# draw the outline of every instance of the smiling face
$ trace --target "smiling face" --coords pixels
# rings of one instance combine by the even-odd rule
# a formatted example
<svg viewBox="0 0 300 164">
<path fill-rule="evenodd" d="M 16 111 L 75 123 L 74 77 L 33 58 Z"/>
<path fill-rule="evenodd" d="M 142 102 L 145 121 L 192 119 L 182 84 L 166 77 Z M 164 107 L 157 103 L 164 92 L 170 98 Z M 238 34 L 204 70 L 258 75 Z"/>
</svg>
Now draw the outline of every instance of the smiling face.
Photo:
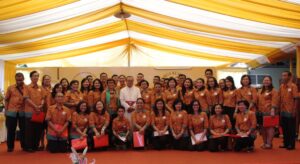
<svg viewBox="0 0 300 164">
<path fill-rule="evenodd" d="M 49 76 L 45 76 L 43 80 L 43 84 L 46 86 L 50 86 L 51 84 L 51 77 Z"/>
<path fill-rule="evenodd" d="M 148 88 L 148 86 L 147 82 L 143 81 L 141 84 L 141 88 L 144 90 Z"/>
<path fill-rule="evenodd" d="M 192 106 L 194 113 L 198 113 L 200 110 L 200 105 L 198 101 L 195 101 Z"/>
<path fill-rule="evenodd" d="M 55 93 L 62 93 L 63 90 L 62 85 L 58 85 L 58 86 L 55 91 L 57 92 Z"/>
<path fill-rule="evenodd" d="M 189 89 L 191 85 L 192 85 L 190 81 L 191 80 L 186 79 L 184 82 L 184 87 L 188 89 L 188 87 Z"/>
<path fill-rule="evenodd" d="M 241 101 L 238 105 L 238 110 L 243 113 L 247 110 L 247 106 L 242 102 Z"/>
<path fill-rule="evenodd" d="M 32 83 L 36 84 L 38 82 L 39 78 L 39 72 L 38 74 L 37 72 L 33 74 L 31 78 Z"/>
<path fill-rule="evenodd" d="M 138 110 L 142 110 L 144 107 L 144 103 L 142 99 L 138 99 L 136 102 L 136 107 Z"/>
<path fill-rule="evenodd" d="M 97 113 L 101 113 L 104 107 L 103 103 L 100 101 L 99 100 L 96 104 L 96 110 L 99 112 Z"/>
<path fill-rule="evenodd" d="M 57 93 L 55 96 L 55 100 L 57 104 L 63 104 L 64 102 L 64 97 L 63 93 Z"/>
<path fill-rule="evenodd" d="M 248 76 L 244 76 L 246 77 L 243 77 L 242 81 L 242 85 L 245 86 L 249 86 L 250 82 L 250 80 Z"/>
<path fill-rule="evenodd" d="M 71 89 L 74 91 L 78 91 L 79 86 L 78 82 L 76 82 L 71 85 Z"/>
<path fill-rule="evenodd" d="M 89 86 L 89 82 L 87 78 L 83 83 L 83 88 L 88 88 Z"/>
<path fill-rule="evenodd" d="M 162 101 L 158 101 L 156 104 L 156 108 L 159 110 L 162 110 L 164 105 Z"/>
<path fill-rule="evenodd" d="M 197 89 L 202 88 L 204 85 L 204 83 L 200 80 L 196 80 L 195 85 Z"/>
<path fill-rule="evenodd" d="M 179 103 L 175 104 L 175 111 L 178 111 L 182 109 L 182 103 L 181 102 L 177 102 Z"/>
<path fill-rule="evenodd" d="M 118 117 L 123 118 L 124 118 L 124 114 L 125 110 L 122 108 L 118 108 L 118 112 L 116 113 L 118 113 Z"/>
<path fill-rule="evenodd" d="M 272 82 L 270 78 L 271 77 L 265 77 L 263 80 L 263 86 L 266 87 L 270 87 L 272 83 Z"/>
<path fill-rule="evenodd" d="M 214 111 L 215 109 L 215 113 L 218 115 L 221 115 L 222 113 L 222 109 L 221 105 L 216 105 Z"/>
<path fill-rule="evenodd" d="M 86 103 L 82 103 L 80 106 L 80 110 L 82 113 L 86 112 L 87 108 L 87 104 Z"/>
<path fill-rule="evenodd" d="M 208 81 L 208 85 L 212 88 L 215 86 L 215 82 L 213 78 L 209 78 Z"/>
<path fill-rule="evenodd" d="M 176 86 L 176 82 L 173 80 L 171 80 L 168 82 L 169 88 L 175 88 Z"/>
</svg>

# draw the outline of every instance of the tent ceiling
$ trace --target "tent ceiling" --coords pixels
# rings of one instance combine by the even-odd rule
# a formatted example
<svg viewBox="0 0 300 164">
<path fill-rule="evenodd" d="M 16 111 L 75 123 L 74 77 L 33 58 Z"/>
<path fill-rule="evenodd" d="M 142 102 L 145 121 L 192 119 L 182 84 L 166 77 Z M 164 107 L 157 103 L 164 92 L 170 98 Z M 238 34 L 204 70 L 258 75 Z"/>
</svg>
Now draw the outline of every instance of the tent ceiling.
<svg viewBox="0 0 300 164">
<path fill-rule="evenodd" d="M 242 62 L 254 66 L 275 62 L 295 49 L 300 40 L 300 6 L 297 1 L 259 0 L 229 0 L 225 1 L 221 0 L 202 1 L 196 0 L 85 0 L 78 1 L 74 0 L 46 0 L 42 3 L 38 0 L 21 1 L 17 0 L 6 1 L 2 0 L 0 4 L 0 59 L 15 64 L 27 64 L 31 66 L 155 66 L 222 66 Z M 119 12 L 124 12 L 131 15 L 127 19 L 120 19 L 113 16 Z"/>
</svg>

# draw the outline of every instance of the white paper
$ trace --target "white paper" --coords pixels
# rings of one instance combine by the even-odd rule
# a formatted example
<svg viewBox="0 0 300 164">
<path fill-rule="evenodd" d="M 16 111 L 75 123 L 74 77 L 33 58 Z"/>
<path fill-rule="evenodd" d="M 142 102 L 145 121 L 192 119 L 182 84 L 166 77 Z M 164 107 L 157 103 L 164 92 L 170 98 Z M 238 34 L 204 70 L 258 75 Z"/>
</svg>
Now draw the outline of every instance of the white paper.
<svg viewBox="0 0 300 164">
<path fill-rule="evenodd" d="M 204 132 L 201 133 L 195 134 L 195 139 L 198 141 L 200 140 L 200 141 L 207 141 L 207 138 L 206 135 L 204 134 Z M 196 143 L 193 138 L 191 137 L 192 145 L 195 145 Z M 203 139 L 202 139 L 202 136 L 205 135 L 203 138 Z M 202 139 L 202 140 L 201 139 Z"/>
<path fill-rule="evenodd" d="M 164 134 L 160 135 L 159 134 L 157 131 L 154 131 L 154 135 L 155 137 L 158 136 L 162 136 L 170 134 L 169 133 L 169 131 L 166 131 Z"/>
<path fill-rule="evenodd" d="M 120 140 L 123 140 L 121 141 L 126 142 L 126 138 L 127 137 L 123 136 L 124 137 L 120 136 Z"/>
</svg>

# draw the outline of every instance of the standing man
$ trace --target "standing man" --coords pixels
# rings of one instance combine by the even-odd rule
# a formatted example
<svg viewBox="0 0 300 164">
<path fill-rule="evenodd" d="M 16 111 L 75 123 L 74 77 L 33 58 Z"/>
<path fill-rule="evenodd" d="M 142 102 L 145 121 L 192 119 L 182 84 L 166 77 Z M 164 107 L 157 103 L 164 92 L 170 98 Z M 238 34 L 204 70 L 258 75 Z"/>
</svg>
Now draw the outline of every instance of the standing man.
<svg viewBox="0 0 300 164">
<path fill-rule="evenodd" d="M 24 79 L 24 75 L 21 73 L 16 73 L 15 76 L 16 84 L 9 86 L 6 92 L 5 99 L 6 118 L 7 138 L 7 151 L 9 152 L 13 152 L 14 150 L 14 143 L 16 134 L 15 133 L 17 125 L 19 126 L 20 132 L 20 140 L 21 148 L 25 150 L 25 139 L 24 141 L 25 135 L 25 127 L 24 106 L 24 92 L 25 88 Z"/>
<path fill-rule="evenodd" d="M 32 71 L 31 73 L 30 71 L 31 84 L 27 85 L 24 95 L 25 99 L 25 141 L 26 147 L 25 151 L 32 152 L 37 151 L 38 149 L 39 143 L 41 136 L 43 128 L 43 123 L 39 123 L 33 122 L 31 120 L 33 114 L 39 114 L 43 112 L 43 108 L 45 104 L 46 93 L 42 87 L 38 85 L 39 75 L 40 74 L 36 71 Z"/>
<path fill-rule="evenodd" d="M 135 110 L 136 104 L 136 102 L 137 98 L 141 98 L 141 96 L 140 89 L 132 84 L 134 84 L 134 78 L 131 76 L 127 76 L 126 81 L 127 86 L 121 89 L 120 94 L 120 98 L 121 104 L 124 108 L 125 106 L 125 116 L 131 123 L 131 113 Z"/>
<path fill-rule="evenodd" d="M 206 69 L 205 72 L 205 76 L 207 80 L 211 77 L 215 76 L 213 74 L 213 70 L 211 69 Z"/>
<path fill-rule="evenodd" d="M 281 84 L 279 89 L 280 115 L 281 125 L 283 130 L 283 134 L 284 144 L 279 148 L 286 148 L 287 150 L 291 150 L 295 149 L 295 145 L 296 127 L 296 113 L 297 107 L 296 109 L 298 94 L 298 89 L 296 85 L 292 82 L 292 76 L 291 72 L 287 71 L 284 71 L 281 76 L 282 80 L 282 84 Z"/>
<path fill-rule="evenodd" d="M 142 73 L 138 73 L 137 76 L 137 82 L 135 86 L 137 86 L 138 87 L 140 82 L 143 80 L 144 80 L 144 74 Z"/>
<path fill-rule="evenodd" d="M 100 74 L 100 80 L 103 86 L 104 90 L 107 88 L 107 81 L 108 77 L 107 73 L 103 72 Z"/>
</svg>

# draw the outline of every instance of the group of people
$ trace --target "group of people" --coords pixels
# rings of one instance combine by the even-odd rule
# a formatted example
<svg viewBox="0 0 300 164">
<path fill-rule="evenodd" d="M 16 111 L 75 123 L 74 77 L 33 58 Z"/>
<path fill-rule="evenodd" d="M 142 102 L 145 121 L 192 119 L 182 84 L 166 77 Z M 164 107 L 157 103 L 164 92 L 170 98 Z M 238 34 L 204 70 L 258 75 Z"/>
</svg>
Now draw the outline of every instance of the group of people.
<svg viewBox="0 0 300 164">
<path fill-rule="evenodd" d="M 109 136 L 109 147 L 114 147 L 118 149 L 127 149 L 132 147 L 133 133 L 137 132 L 144 136 L 145 148 L 162 149 L 195 150 L 200 151 L 204 150 L 217 151 L 225 151 L 229 149 L 237 151 L 254 151 L 254 142 L 259 131 L 263 139 L 262 149 L 271 149 L 275 126 L 271 127 L 263 127 L 264 116 L 276 117 L 280 114 L 280 125 L 283 130 L 283 143 L 281 147 L 290 150 L 295 149 L 296 122 L 296 103 L 298 96 L 297 86 L 292 82 L 292 74 L 287 71 L 282 73 L 282 83 L 278 91 L 272 86 L 272 76 L 264 76 L 262 89 L 252 88 L 250 75 L 243 75 L 240 82 L 242 87 L 236 89 L 234 79 L 230 76 L 217 82 L 211 69 L 207 69 L 205 73 L 206 79 L 200 78 L 193 80 L 182 74 L 175 78 L 171 77 L 162 79 L 158 76 L 154 76 L 152 89 L 142 73 L 137 74 L 135 85 L 133 76 L 113 75 L 110 79 L 106 73 L 101 73 L 98 79 L 90 75 L 84 78 L 80 82 L 76 80 L 69 81 L 64 77 L 60 82 L 51 87 L 51 78 L 48 74 L 42 77 L 41 85 L 38 84 L 39 74 L 36 70 L 30 73 L 31 82 L 28 86 L 24 84 L 24 76 L 21 72 L 15 74 L 16 84 L 9 86 L 5 94 L 5 104 L 7 135 L 7 152 L 14 152 L 15 135 L 17 124 L 20 130 L 20 143 L 23 150 L 29 152 L 42 150 L 46 148 L 44 139 L 46 134 L 47 142 L 47 149 L 51 152 L 67 152 L 73 139 L 86 139 L 89 149 L 95 149 L 93 137 Z M 45 115 L 42 122 L 37 122 L 32 118 Z"/>
</svg>

